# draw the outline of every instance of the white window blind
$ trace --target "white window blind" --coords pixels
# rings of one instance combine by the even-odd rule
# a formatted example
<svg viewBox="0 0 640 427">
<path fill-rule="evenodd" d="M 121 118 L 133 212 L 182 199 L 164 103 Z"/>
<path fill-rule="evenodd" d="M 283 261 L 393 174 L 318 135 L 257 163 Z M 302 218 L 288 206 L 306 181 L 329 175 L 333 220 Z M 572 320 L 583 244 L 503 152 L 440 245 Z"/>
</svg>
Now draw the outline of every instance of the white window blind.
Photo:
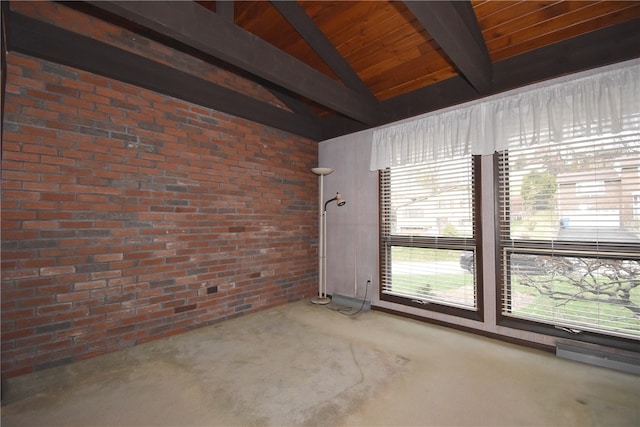
<svg viewBox="0 0 640 427">
<path fill-rule="evenodd" d="M 473 174 L 474 164 L 471 155 L 446 161 L 425 163 L 420 165 L 395 167 L 381 171 L 381 273 L 382 279 L 381 298 L 398 302 L 430 308 L 434 304 L 472 310 L 477 309 L 478 295 L 474 273 L 475 236 L 474 225 L 474 185 Z"/>
<path fill-rule="evenodd" d="M 597 136 L 566 139 L 560 143 L 547 142 L 533 147 L 515 146 L 499 155 L 500 241 L 502 269 L 502 316 L 543 323 L 575 332 L 587 331 L 629 338 L 640 339 L 640 211 L 637 207 L 640 184 L 640 131 L 628 131 Z M 640 111 L 623 118 L 628 122 L 638 122 Z"/>
</svg>

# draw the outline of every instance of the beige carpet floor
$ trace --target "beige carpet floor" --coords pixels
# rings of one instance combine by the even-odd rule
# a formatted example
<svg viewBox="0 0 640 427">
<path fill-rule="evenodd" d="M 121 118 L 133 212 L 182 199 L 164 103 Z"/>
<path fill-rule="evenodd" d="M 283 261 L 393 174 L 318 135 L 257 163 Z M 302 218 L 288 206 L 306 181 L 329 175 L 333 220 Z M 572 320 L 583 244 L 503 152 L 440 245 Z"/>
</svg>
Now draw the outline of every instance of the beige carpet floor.
<svg viewBox="0 0 640 427">
<path fill-rule="evenodd" d="M 303 301 L 228 321 L 97 358 L 12 379 L 4 384 L 1 414 L 2 427 L 27 426 L 387 426 L 640 426 L 640 377 L 557 358 L 551 354 L 369 310 L 353 318 Z"/>
</svg>

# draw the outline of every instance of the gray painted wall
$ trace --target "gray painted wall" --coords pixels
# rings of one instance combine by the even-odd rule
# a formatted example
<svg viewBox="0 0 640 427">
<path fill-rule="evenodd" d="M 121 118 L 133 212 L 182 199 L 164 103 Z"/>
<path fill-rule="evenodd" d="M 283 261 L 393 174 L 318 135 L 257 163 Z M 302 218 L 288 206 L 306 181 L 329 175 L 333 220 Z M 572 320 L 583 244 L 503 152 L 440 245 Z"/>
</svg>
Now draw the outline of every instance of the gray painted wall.
<svg viewBox="0 0 640 427">
<path fill-rule="evenodd" d="M 324 178 L 324 199 L 329 200 L 338 190 L 348 202 L 340 208 L 333 204 L 328 207 L 327 226 L 327 293 L 360 299 L 364 297 L 366 282 L 371 277 L 372 282 L 368 289 L 367 300 L 377 306 L 440 321 L 546 345 L 555 345 L 555 339 L 549 336 L 503 327 L 496 324 L 496 290 L 493 260 L 485 260 L 484 281 L 484 293 L 485 321 L 480 322 L 379 300 L 378 262 L 379 230 L 378 173 L 369 171 L 372 129 L 362 132 L 325 141 L 319 144 L 319 167 L 331 167 L 335 171 Z M 492 236 L 494 223 L 492 174 L 492 156 L 483 156 L 483 224 L 485 236 Z M 493 253 L 494 241 L 487 237 L 483 241 L 484 253 Z"/>
<path fill-rule="evenodd" d="M 319 166 L 332 168 L 335 172 L 325 177 L 324 188 L 325 201 L 334 196 L 337 190 L 347 201 L 346 205 L 338 207 L 333 203 L 328 206 L 327 213 L 327 290 L 329 294 L 336 294 L 360 299 L 364 297 L 366 283 L 368 279 L 372 280 L 368 290 L 367 300 L 371 301 L 372 294 L 377 294 L 378 278 L 378 173 L 369 171 L 371 130 L 319 143 Z"/>
</svg>

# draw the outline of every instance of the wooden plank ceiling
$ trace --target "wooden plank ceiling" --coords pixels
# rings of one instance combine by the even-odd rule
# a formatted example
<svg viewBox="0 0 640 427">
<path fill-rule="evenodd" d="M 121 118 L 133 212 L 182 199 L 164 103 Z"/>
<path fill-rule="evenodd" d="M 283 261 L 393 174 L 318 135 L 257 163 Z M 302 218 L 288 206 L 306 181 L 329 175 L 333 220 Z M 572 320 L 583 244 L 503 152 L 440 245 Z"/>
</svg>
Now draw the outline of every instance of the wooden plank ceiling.
<svg viewBox="0 0 640 427">
<path fill-rule="evenodd" d="M 211 83 L 159 68 L 164 80 L 140 83 L 161 92 L 171 79 L 187 79 L 173 85 L 172 96 L 180 96 L 213 108 L 317 140 L 321 140 L 377 126 L 549 78 L 640 56 L 640 1 L 515 1 L 473 0 L 467 1 L 272 1 L 124 2 L 114 1 L 68 2 L 69 6 L 95 15 L 184 51 L 197 53 L 215 65 L 223 64 L 267 88 L 282 104 L 271 104 L 226 90 L 216 94 L 216 100 L 197 96 Z M 70 36 L 59 29 L 40 26 L 30 20 L 9 15 L 18 28 L 12 37 L 12 24 L 8 37 L 9 48 L 114 76 L 126 81 L 136 81 L 133 74 L 89 64 L 91 50 L 102 49 L 101 55 L 118 55 L 101 45 L 77 44 L 88 52 L 86 59 L 70 58 L 67 46 L 45 45 L 45 39 Z"/>
</svg>

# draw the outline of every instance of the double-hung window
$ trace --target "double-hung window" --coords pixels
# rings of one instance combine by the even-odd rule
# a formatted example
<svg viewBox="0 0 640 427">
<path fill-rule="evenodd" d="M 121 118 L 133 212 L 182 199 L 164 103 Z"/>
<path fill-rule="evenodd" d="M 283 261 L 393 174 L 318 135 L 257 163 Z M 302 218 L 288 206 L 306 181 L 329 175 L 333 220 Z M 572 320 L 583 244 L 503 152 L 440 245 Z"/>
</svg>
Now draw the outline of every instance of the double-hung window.
<svg viewBox="0 0 640 427">
<path fill-rule="evenodd" d="M 371 170 L 380 170 L 381 217 L 380 250 L 381 282 L 380 299 L 484 321 L 482 301 L 496 301 L 495 314 L 487 328 L 503 326 L 625 347 L 637 346 L 640 335 L 640 61 L 633 60 L 507 93 L 376 130 L 372 137 Z M 479 166 L 493 164 L 495 169 L 481 173 Z"/>
<path fill-rule="evenodd" d="M 500 153 L 498 163 L 500 220 L 499 231 L 501 298 L 501 315 L 503 324 L 554 334 L 573 334 L 591 341 L 630 339 L 631 344 L 640 337 L 640 213 L 637 207 L 640 188 L 640 133 L 631 122 L 625 126 L 636 130 L 624 132 L 602 132 L 597 136 L 570 136 L 585 133 L 565 126 L 564 132 L 569 135 L 560 142 L 552 142 L 542 133 L 540 143 L 528 147 L 515 145 Z M 640 111 L 622 118 L 628 122 L 639 121 Z"/>
<path fill-rule="evenodd" d="M 380 172 L 381 210 L 381 281 L 380 298 L 383 300 L 476 319 L 481 318 L 480 295 L 478 285 L 479 269 L 476 222 L 474 216 L 477 206 L 475 177 L 479 176 L 479 158 L 469 155 L 456 158 L 424 163 L 418 165 L 390 167 Z"/>
</svg>

